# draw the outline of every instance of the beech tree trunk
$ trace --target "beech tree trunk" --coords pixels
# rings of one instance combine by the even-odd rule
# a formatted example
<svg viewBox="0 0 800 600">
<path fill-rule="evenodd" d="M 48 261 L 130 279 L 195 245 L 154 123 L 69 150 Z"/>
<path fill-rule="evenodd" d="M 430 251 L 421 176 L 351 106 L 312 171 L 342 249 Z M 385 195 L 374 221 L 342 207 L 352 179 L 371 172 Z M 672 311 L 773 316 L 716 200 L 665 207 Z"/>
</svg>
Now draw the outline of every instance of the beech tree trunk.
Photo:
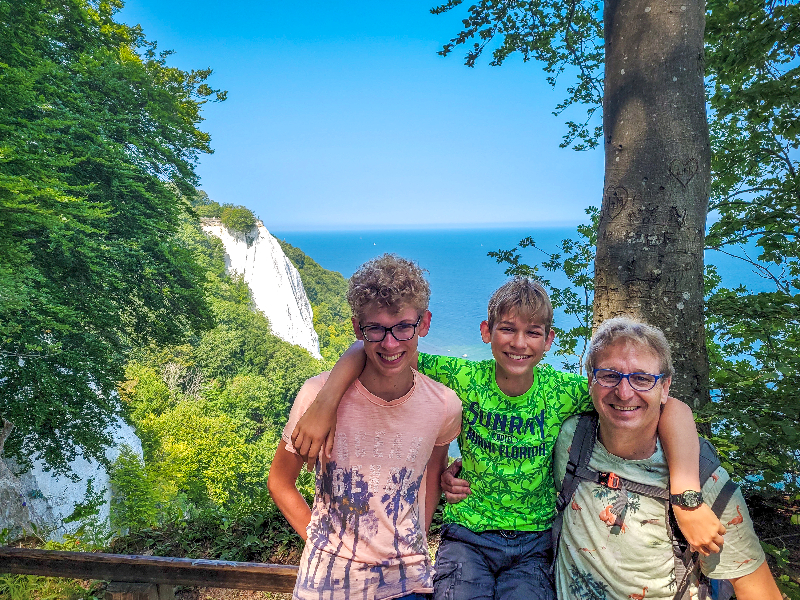
<svg viewBox="0 0 800 600">
<path fill-rule="evenodd" d="M 605 0 L 604 14 L 605 44 L 604 133 L 605 153 L 605 182 L 598 236 L 595 275 L 594 326 L 612 316 L 631 315 L 662 328 L 671 344 L 676 373 L 670 393 L 696 408 L 708 401 L 708 368 L 703 317 L 703 250 L 710 177 L 710 146 L 705 107 L 703 43 L 704 0 Z"/>
</svg>

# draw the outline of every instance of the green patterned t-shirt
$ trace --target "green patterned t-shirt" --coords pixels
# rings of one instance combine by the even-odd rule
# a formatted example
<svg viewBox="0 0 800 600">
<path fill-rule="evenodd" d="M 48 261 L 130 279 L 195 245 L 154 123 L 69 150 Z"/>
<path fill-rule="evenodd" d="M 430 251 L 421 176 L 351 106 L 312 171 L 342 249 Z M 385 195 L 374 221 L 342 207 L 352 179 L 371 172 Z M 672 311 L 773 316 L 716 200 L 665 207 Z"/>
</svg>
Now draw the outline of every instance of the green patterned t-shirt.
<svg viewBox="0 0 800 600">
<path fill-rule="evenodd" d="M 548 365 L 540 364 L 535 367 L 533 385 L 525 394 L 515 397 L 506 396 L 496 384 L 494 359 L 478 362 L 456 358 L 419 353 L 419 371 L 454 390 L 463 403 L 462 430 L 457 440 L 462 454 L 463 468 L 460 476 L 470 482 L 471 494 L 461 502 L 447 505 L 444 514 L 445 522 L 460 524 L 474 531 L 498 529 L 522 531 L 541 531 L 550 528 L 556 512 L 552 452 L 562 424 L 568 417 L 592 408 L 591 399 L 588 394 L 586 377 L 557 371 Z"/>
</svg>

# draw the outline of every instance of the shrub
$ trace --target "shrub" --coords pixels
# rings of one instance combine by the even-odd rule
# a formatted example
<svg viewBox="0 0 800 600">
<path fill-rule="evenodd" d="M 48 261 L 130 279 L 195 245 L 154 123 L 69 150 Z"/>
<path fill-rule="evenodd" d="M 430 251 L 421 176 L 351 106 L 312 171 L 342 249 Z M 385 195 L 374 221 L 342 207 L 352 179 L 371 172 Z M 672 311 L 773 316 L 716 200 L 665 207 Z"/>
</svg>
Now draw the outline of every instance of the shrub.
<svg viewBox="0 0 800 600">
<path fill-rule="evenodd" d="M 223 205 L 220 217 L 223 224 L 229 231 L 245 234 L 249 233 L 256 226 L 256 219 L 252 211 L 242 206 L 235 206 L 227 204 Z"/>
<path fill-rule="evenodd" d="M 110 477 L 112 490 L 111 517 L 112 527 L 122 534 L 143 529 L 156 524 L 159 506 L 159 496 L 153 481 L 149 475 L 142 460 L 129 446 L 125 445 L 116 461 L 112 465 L 110 469 Z"/>
</svg>

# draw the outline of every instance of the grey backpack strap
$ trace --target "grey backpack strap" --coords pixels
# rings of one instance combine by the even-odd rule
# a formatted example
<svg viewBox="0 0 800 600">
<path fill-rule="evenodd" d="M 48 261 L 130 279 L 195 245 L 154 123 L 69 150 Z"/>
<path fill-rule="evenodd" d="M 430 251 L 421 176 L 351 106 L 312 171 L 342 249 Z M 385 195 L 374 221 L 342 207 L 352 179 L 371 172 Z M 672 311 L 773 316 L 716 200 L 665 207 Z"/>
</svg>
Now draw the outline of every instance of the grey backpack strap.
<svg viewBox="0 0 800 600">
<path fill-rule="evenodd" d="M 556 502 L 557 513 L 552 526 L 551 533 L 554 556 L 557 551 L 563 522 L 563 511 L 571 500 L 581 480 L 580 473 L 589 473 L 588 466 L 593 450 L 596 438 L 597 420 L 597 413 L 584 413 L 579 418 L 570 448 L 566 470 Z"/>
<path fill-rule="evenodd" d="M 676 579 L 679 583 L 673 600 L 689 600 L 690 595 L 688 589 L 692 576 L 696 576 L 700 568 L 700 562 L 698 559 L 699 553 L 693 552 L 687 547 L 683 552 L 675 555 L 675 573 Z"/>
<path fill-rule="evenodd" d="M 721 464 L 716 450 L 713 446 L 707 439 L 700 437 L 700 458 L 699 471 L 700 481 L 704 483 L 714 472 Z"/>
<path fill-rule="evenodd" d="M 582 479 L 594 479 L 595 472 L 588 469 L 588 465 L 590 461 L 595 443 L 597 427 L 597 413 L 584 413 L 579 418 L 570 448 L 566 471 L 556 503 L 557 512 L 562 512 L 570 501 Z"/>
</svg>

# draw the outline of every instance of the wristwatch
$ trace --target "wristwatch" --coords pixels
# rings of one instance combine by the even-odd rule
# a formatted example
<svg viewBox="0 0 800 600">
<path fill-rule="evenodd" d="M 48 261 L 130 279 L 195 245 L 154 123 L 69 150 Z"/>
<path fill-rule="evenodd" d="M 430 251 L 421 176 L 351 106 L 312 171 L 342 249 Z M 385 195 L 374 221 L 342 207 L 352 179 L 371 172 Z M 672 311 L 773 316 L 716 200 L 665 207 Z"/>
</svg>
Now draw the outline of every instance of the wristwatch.
<svg viewBox="0 0 800 600">
<path fill-rule="evenodd" d="M 671 504 L 691 509 L 696 508 L 703 503 L 702 493 L 694 490 L 687 490 L 680 494 L 670 494 L 670 501 Z"/>
</svg>

